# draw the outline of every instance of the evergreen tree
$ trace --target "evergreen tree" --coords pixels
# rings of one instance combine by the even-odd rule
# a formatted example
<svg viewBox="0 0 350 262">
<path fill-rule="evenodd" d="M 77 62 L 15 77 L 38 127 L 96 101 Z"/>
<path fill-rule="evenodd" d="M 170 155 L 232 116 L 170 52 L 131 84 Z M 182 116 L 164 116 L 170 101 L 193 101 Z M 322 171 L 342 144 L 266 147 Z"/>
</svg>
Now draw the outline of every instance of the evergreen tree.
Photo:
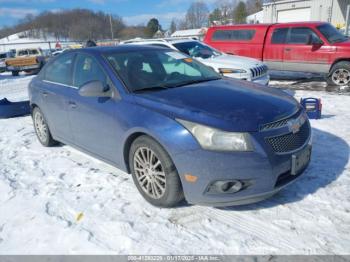
<svg viewBox="0 0 350 262">
<path fill-rule="evenodd" d="M 245 23 L 246 23 L 246 18 L 248 14 L 247 12 L 246 5 L 243 1 L 240 1 L 234 10 L 233 15 L 234 13 L 234 22 L 238 24 Z"/>
</svg>

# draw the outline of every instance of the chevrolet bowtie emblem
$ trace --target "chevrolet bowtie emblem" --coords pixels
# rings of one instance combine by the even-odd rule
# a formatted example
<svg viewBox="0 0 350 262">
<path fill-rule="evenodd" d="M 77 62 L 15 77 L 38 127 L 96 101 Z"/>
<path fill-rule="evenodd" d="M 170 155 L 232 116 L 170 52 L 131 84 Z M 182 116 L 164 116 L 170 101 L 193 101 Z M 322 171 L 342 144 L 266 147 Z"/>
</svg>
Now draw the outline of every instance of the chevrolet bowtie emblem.
<svg viewBox="0 0 350 262">
<path fill-rule="evenodd" d="M 289 131 L 293 133 L 293 134 L 298 133 L 303 123 L 305 122 L 305 118 L 302 116 L 296 119 L 292 120 L 291 119 L 288 123 Z"/>
</svg>

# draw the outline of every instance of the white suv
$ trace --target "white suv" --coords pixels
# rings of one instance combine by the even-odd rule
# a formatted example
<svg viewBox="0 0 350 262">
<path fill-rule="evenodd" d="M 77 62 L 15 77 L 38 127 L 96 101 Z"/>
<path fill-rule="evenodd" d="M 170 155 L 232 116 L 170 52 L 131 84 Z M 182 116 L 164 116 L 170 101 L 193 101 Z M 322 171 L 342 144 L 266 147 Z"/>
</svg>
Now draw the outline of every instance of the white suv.
<svg viewBox="0 0 350 262">
<path fill-rule="evenodd" d="M 165 47 L 177 50 L 186 54 L 194 58 L 225 76 L 243 80 L 250 81 L 264 85 L 268 85 L 270 78 L 268 72 L 268 68 L 265 64 L 258 60 L 240 56 L 225 54 L 199 41 L 187 38 L 183 39 L 175 38 L 169 38 L 165 39 L 144 39 L 124 41 L 120 44 L 154 45 L 155 46 Z"/>
</svg>

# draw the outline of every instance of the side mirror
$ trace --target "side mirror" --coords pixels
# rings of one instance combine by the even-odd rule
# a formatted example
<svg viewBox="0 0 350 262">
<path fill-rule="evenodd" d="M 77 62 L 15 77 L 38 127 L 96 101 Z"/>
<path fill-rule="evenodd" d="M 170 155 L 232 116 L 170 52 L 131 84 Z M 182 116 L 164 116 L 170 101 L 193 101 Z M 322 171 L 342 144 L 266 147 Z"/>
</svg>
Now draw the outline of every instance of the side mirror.
<svg viewBox="0 0 350 262">
<path fill-rule="evenodd" d="M 322 40 L 318 37 L 311 35 L 309 35 L 310 39 L 309 40 L 309 44 L 312 45 L 322 45 L 324 44 Z"/>
<path fill-rule="evenodd" d="M 105 87 L 101 81 L 94 80 L 86 83 L 82 86 L 79 89 L 79 93 L 81 96 L 88 97 L 112 97 L 112 91 L 108 88 Z"/>
</svg>

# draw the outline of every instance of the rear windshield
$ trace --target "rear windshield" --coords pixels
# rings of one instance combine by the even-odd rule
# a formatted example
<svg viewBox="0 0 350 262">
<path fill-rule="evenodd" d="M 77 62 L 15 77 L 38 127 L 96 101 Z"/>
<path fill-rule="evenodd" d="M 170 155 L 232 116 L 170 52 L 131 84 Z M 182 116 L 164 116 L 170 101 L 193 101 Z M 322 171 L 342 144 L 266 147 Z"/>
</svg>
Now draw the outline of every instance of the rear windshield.
<svg viewBox="0 0 350 262">
<path fill-rule="evenodd" d="M 217 41 L 247 41 L 252 40 L 255 34 L 255 30 L 249 30 L 251 29 L 247 30 L 219 30 L 215 31 L 213 35 L 212 40 Z"/>
<path fill-rule="evenodd" d="M 339 31 L 333 26 L 329 24 L 324 24 L 317 27 L 317 28 L 321 33 L 328 41 L 328 42 L 333 43 L 343 42 L 347 40 L 348 38 L 343 34 Z"/>
</svg>

